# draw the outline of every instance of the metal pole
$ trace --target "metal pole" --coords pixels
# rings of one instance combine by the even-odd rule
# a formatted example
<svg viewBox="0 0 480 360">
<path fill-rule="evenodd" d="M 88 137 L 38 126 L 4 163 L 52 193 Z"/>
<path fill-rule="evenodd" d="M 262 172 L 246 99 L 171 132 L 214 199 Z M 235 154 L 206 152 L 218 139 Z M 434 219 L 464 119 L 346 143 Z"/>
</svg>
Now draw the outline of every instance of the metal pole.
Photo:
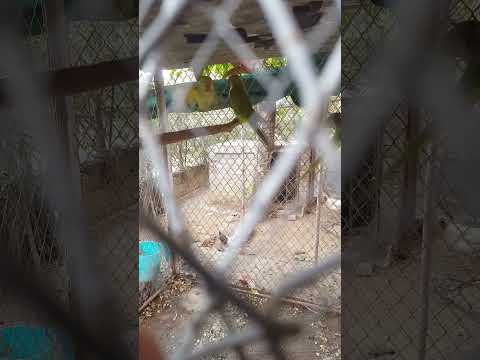
<svg viewBox="0 0 480 360">
<path fill-rule="evenodd" d="M 324 183 L 324 178 L 325 168 L 322 162 L 318 175 L 318 190 L 316 202 L 316 225 L 315 242 L 316 240 L 315 247 L 315 263 L 318 263 L 319 253 L 320 234 L 321 224 L 321 197 L 323 193 Z"/>
<path fill-rule="evenodd" d="M 242 152 L 241 156 L 242 162 L 241 160 L 242 166 L 242 199 L 241 203 L 242 209 L 242 219 L 245 215 L 245 209 L 246 195 L 246 191 L 245 180 L 246 182 L 245 175 L 245 129 L 244 125 L 241 125 L 241 136 Z"/>
<path fill-rule="evenodd" d="M 430 292 L 431 272 L 431 254 L 436 210 L 435 206 L 436 186 L 436 176 L 437 162 L 436 164 L 437 151 L 436 144 L 429 145 L 429 157 L 425 185 L 424 210 L 423 235 L 422 244 L 421 279 L 420 316 L 418 359 L 424 360 L 426 356 L 426 341 L 428 333 L 429 323 Z"/>
<path fill-rule="evenodd" d="M 396 241 L 398 250 L 400 254 L 406 255 L 409 245 L 407 236 L 409 236 L 416 218 L 416 190 L 417 174 L 418 152 L 412 150 L 419 134 L 419 126 L 420 118 L 419 109 L 409 103 L 408 114 L 408 119 L 406 131 L 406 140 L 407 146 L 406 150 L 408 154 L 407 160 L 404 165 L 404 176 L 403 180 L 401 209 L 399 219 L 398 236 Z"/>
<path fill-rule="evenodd" d="M 384 125 L 380 127 L 377 133 L 376 147 L 375 152 L 376 153 L 375 158 L 375 180 L 375 195 L 374 226 L 374 233 L 373 235 L 375 244 L 379 244 L 379 239 L 381 223 L 380 215 L 381 209 L 381 191 L 383 184 L 383 138 L 385 127 Z"/>
<path fill-rule="evenodd" d="M 425 185 L 424 210 L 423 232 L 422 245 L 422 266 L 420 314 L 420 328 L 419 337 L 418 360 L 424 360 L 426 357 L 426 347 L 429 325 L 430 291 L 432 251 L 433 233 L 437 221 L 436 216 L 437 192 L 438 180 L 439 158 L 444 156 L 443 150 L 439 152 L 439 141 L 437 133 L 431 133 L 432 141 L 428 148 L 429 157 Z M 447 24 L 451 0 L 440 0 L 436 9 L 438 12 L 438 27 L 445 27 Z M 435 38 L 434 33 L 431 37 Z"/>
</svg>

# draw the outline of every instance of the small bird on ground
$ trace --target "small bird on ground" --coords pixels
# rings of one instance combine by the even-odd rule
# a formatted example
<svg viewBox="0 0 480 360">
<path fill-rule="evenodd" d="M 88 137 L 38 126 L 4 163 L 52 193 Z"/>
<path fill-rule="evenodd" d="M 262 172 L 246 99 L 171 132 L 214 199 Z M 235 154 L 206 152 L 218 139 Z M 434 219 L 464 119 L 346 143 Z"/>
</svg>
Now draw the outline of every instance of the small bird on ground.
<svg viewBox="0 0 480 360">
<path fill-rule="evenodd" d="M 229 240 L 229 239 L 225 234 L 220 231 L 219 230 L 218 238 L 219 236 L 219 240 L 223 243 L 221 244 L 227 245 Z"/>
</svg>

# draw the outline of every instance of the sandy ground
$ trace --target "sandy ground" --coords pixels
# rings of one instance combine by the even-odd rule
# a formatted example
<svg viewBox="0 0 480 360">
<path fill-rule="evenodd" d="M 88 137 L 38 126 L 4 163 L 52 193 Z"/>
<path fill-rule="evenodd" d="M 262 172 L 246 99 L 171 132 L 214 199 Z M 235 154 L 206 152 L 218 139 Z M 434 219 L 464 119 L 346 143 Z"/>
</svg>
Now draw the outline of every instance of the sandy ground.
<svg viewBox="0 0 480 360">
<path fill-rule="evenodd" d="M 271 211 L 267 217 L 257 226 L 254 234 L 243 249 L 233 266 L 233 283 L 240 286 L 246 286 L 270 293 L 285 277 L 312 266 L 315 260 L 316 236 L 316 228 L 315 209 L 302 217 L 299 210 L 289 207 Z M 237 205 L 224 204 L 214 200 L 208 190 L 201 190 L 184 199 L 180 203 L 189 229 L 195 240 L 193 250 L 208 267 L 217 263 L 223 255 L 224 246 L 219 239 L 219 231 L 230 238 L 242 215 L 242 209 Z M 340 249 L 340 212 L 323 206 L 321 210 L 321 224 L 319 234 L 319 261 Z M 340 273 L 334 273 L 313 286 L 295 295 L 310 302 L 325 304 L 338 304 L 340 300 Z M 149 234 L 140 231 L 140 240 L 149 239 Z"/>
<path fill-rule="evenodd" d="M 151 329 L 156 336 L 157 343 L 169 355 L 173 355 L 183 342 L 183 332 L 191 320 L 199 311 L 202 303 L 203 295 L 202 290 L 194 285 L 194 281 L 189 278 L 179 276 L 168 280 L 165 289 L 159 297 L 147 307 L 140 317 L 140 325 Z M 301 317 L 305 317 L 304 332 L 296 338 L 286 343 L 284 347 L 289 359 L 340 359 L 340 319 L 339 314 L 329 313 L 313 313 L 303 308 L 287 305 L 283 305 L 278 316 L 283 319 L 297 320 Z M 228 332 L 219 314 L 211 314 L 207 323 L 196 338 L 194 348 L 199 350 L 204 344 L 219 342 Z M 235 330 L 240 331 L 250 324 L 249 317 L 232 305 L 228 304 L 225 312 Z M 264 343 L 259 343 L 248 346 L 247 351 L 252 359 L 267 359 L 271 358 Z M 217 360 L 217 359 L 230 360 L 237 359 L 237 355 L 231 352 L 225 352 L 220 354 L 208 356 L 208 359 Z M 266 301 L 255 297 L 243 297 L 256 307 L 261 308 Z"/>
</svg>

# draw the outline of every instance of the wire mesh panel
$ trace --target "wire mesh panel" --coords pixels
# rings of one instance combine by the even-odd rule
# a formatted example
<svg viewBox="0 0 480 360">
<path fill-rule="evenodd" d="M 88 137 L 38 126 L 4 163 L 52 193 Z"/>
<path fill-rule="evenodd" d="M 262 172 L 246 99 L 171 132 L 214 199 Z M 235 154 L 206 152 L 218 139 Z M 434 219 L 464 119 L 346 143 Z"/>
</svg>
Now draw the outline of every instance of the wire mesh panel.
<svg viewBox="0 0 480 360">
<path fill-rule="evenodd" d="M 142 147 L 148 152 L 153 168 L 150 175 L 162 197 L 162 207 L 166 211 L 159 218 L 143 213 L 140 232 L 169 247 L 173 256 L 172 266 L 180 275 L 190 273 L 206 287 L 189 292 L 184 304 L 174 305 L 166 301 L 174 289 L 184 289 L 187 284 L 177 276 L 158 289 L 159 299 L 147 311 L 145 327 L 157 328 L 162 321 L 177 340 L 173 345 L 169 337 L 153 332 L 174 358 L 199 358 L 229 358 L 232 347 L 239 357 L 285 358 L 284 351 L 295 358 L 328 356 L 339 357 L 338 340 L 330 339 L 328 348 L 317 348 L 318 340 L 307 349 L 291 348 L 283 340 L 255 335 L 255 328 L 263 329 L 268 322 L 283 318 L 275 309 L 275 302 L 295 294 L 297 303 L 334 312 L 340 293 L 339 273 L 330 274 L 340 248 L 339 149 L 333 145 L 330 120 L 340 113 L 328 108 L 338 84 L 340 55 L 338 47 L 332 52 L 337 35 L 335 25 L 338 21 L 338 4 L 313 2 L 230 1 L 200 4 L 188 2 L 164 2 L 157 7 L 146 2 L 140 49 L 141 70 L 156 78 L 163 77 L 163 94 L 165 109 L 157 109 L 159 120 L 151 118 L 151 85 L 147 83 L 140 87 Z M 266 318 L 256 320 L 258 307 L 231 290 L 232 285 L 243 293 L 271 297 L 272 311 Z M 230 304 L 256 324 L 251 330 L 244 321 L 237 341 L 233 330 L 240 319 L 232 316 Z M 288 50 L 295 42 L 277 25 L 281 23 L 290 26 L 289 30 L 302 45 L 298 52 Z M 175 327 L 186 318 L 187 333 L 185 339 L 177 337 Z M 252 106 L 241 109 L 243 96 L 249 97 Z M 332 81 L 320 87 L 323 70 Z M 301 287 L 302 277 L 312 273 L 312 278 Z M 282 285 L 285 278 L 292 278 L 295 285 Z M 307 96 L 308 81 L 315 96 Z M 301 71 L 297 55 L 305 61 Z M 220 342 L 204 344 L 211 337 Z M 311 326 L 306 319 L 301 326 L 307 328 Z M 216 95 L 204 95 L 213 89 Z M 158 121 L 163 128 L 156 132 Z M 321 277 L 325 266 L 330 269 Z M 155 60 L 157 51 L 163 56 Z"/>
<path fill-rule="evenodd" d="M 465 304 L 475 298 L 475 286 L 471 281 L 478 276 L 474 246 L 461 256 L 458 249 L 467 243 L 463 241 L 470 228 L 461 217 L 475 219 L 473 214 L 466 215 L 466 204 L 456 201 L 456 190 L 449 183 L 453 175 L 446 170 L 453 159 L 445 140 L 448 134 L 434 141 L 434 151 L 421 140 L 436 121 L 432 113 L 420 107 L 416 97 L 396 102 L 382 121 L 382 125 L 362 163 L 343 189 L 342 228 L 345 264 L 342 275 L 344 299 L 356 299 L 356 302 L 342 302 L 344 338 L 343 356 L 348 359 L 366 359 L 385 356 L 390 359 L 418 359 L 462 358 L 470 353 L 472 346 L 477 345 L 472 334 L 478 331 L 473 306 L 467 310 L 452 298 Z M 349 2 L 342 14 L 342 73 L 343 101 L 356 100 L 374 91 L 372 77 L 381 70 L 372 66 L 376 57 L 395 36 L 393 29 L 406 31 L 397 27 L 397 12 L 384 1 Z M 439 34 L 466 20 L 479 20 L 478 3 L 474 1 L 452 1 L 449 8 L 449 23 L 446 29 L 438 30 Z M 447 287 L 458 295 L 446 296 Z M 460 301 L 463 285 L 468 289 Z M 393 82 L 389 85 L 393 89 L 399 85 Z M 460 280 L 464 271 L 470 275 Z"/>
<path fill-rule="evenodd" d="M 97 261 L 111 282 L 114 289 L 119 293 L 123 303 L 117 305 L 123 308 L 131 320 L 133 327 L 136 322 L 137 294 L 137 258 L 131 255 L 137 253 L 138 185 L 138 82 L 129 82 L 74 96 L 72 105 L 76 128 L 75 134 L 78 147 L 78 158 L 82 180 L 83 199 L 88 211 L 93 235 L 98 243 L 99 252 Z M 70 23 L 69 51 L 71 65 L 84 65 L 129 58 L 137 55 L 138 19 L 118 21 L 75 21 Z"/>
<path fill-rule="evenodd" d="M 138 285 L 137 256 L 130 255 L 137 252 L 138 224 L 138 81 L 108 87 L 86 85 L 98 90 L 87 92 L 67 90 L 86 82 L 75 73 L 92 69 L 86 65 L 98 64 L 105 67 L 105 62 L 138 56 L 138 20 L 126 20 L 124 16 L 110 18 L 108 6 L 103 14 L 92 16 L 91 7 L 74 7 L 53 1 L 23 2 L 19 7 L 27 48 L 27 55 L 19 44 L 6 44 L 5 51 L 13 56 L 2 64 L 2 69 L 28 62 L 25 79 L 14 82 L 18 86 L 36 87 L 29 83 L 30 71 L 35 71 L 40 89 L 45 85 L 55 96 L 17 91 L 8 94 L 4 81 L 2 85 L 2 114 L 10 134 L 3 144 L 1 169 L 5 174 L 0 197 L 2 206 L 1 233 L 7 244 L 5 254 L 15 264 L 20 264 L 25 273 L 22 278 L 39 286 L 48 299 L 53 298 L 58 314 L 73 310 L 69 315 L 90 322 L 92 317 L 83 315 L 81 308 L 86 305 L 78 295 L 89 274 L 82 272 L 82 280 L 71 280 L 76 275 L 72 263 L 80 258 L 85 267 L 91 260 L 98 279 L 107 279 L 104 288 L 112 288 L 115 295 L 108 309 L 121 309 L 130 321 L 117 328 L 117 337 L 137 327 L 137 289 Z M 0 358 L 74 358 L 73 342 L 77 346 L 80 341 L 52 321 L 54 317 L 47 309 L 32 308 L 32 296 L 20 296 L 14 287 L 4 289 L 2 283 L 0 351 Z M 82 236 L 73 224 L 84 219 L 61 206 L 47 190 L 52 183 L 64 180 L 54 191 L 60 193 L 64 184 L 79 191 L 86 209 L 92 243 L 85 238 L 75 243 L 79 246 L 67 246 L 68 241 Z M 68 161 L 68 176 L 50 176 L 59 166 L 46 149 L 58 142 L 69 144 L 60 156 L 70 151 L 74 154 Z M 10 13 L 2 32 L 16 39 L 16 17 Z M 16 101 L 20 92 L 25 98 L 19 102 L 21 110 L 12 111 L 5 103 L 6 94 Z M 60 128 L 47 135 L 48 141 L 39 141 L 42 131 L 54 124 Z M 23 117 L 31 108 L 38 110 L 32 118 L 34 131 Z M 79 197 L 76 190 L 61 199 L 75 204 Z M 2 16 L 7 16 L 16 5 L 2 7 Z M 136 354 L 136 344 L 130 343 L 131 349 Z M 5 274 L 15 273 L 14 265 Z M 2 75 L 15 77 L 15 71 Z M 58 91 L 59 78 L 64 87 Z M 2 257 L 2 269 L 8 264 Z M 95 292 L 98 300 L 101 296 L 98 288 Z M 70 170 L 74 175 L 70 185 Z M 65 82 L 65 74 L 72 76 Z M 9 124 L 10 116 L 16 120 Z"/>
<path fill-rule="evenodd" d="M 240 223 L 256 189 L 282 152 L 289 152 L 296 124 L 302 120 L 302 111 L 288 96 L 271 104 L 273 112 L 265 121 L 264 128 L 273 127 L 270 136 L 275 139 L 275 148 L 266 149 L 249 125 L 244 125 L 228 133 L 189 140 L 167 146 L 168 162 L 173 182 L 173 190 L 185 217 L 186 223 L 195 239 L 194 250 L 206 264 L 214 265 L 221 258 L 235 227 Z M 307 149 L 281 187 L 264 219 L 257 227 L 234 267 L 233 282 L 236 286 L 266 293 L 270 293 L 284 276 L 308 267 L 317 260 L 339 249 L 340 200 L 338 194 L 331 192 L 331 175 L 319 184 L 320 166 L 312 149 Z M 209 126 L 228 122 L 236 117 L 231 107 L 220 110 L 190 113 L 169 113 L 167 128 L 170 132 L 201 126 Z M 332 304 L 338 301 L 339 289 L 331 293 L 331 289 L 321 295 L 319 286 L 312 286 L 301 298 L 312 303 L 326 302 Z M 195 77 L 191 69 L 164 70 L 165 86 L 169 86 L 194 81 Z M 285 61 L 281 59 L 267 59 L 251 66 L 256 71 L 268 70 L 268 62 Z M 330 105 L 330 112 L 339 112 L 338 100 L 333 100 Z M 212 78 L 220 79 L 222 74 L 212 73 Z M 317 204 L 318 193 L 321 198 Z"/>
<path fill-rule="evenodd" d="M 2 253 L 12 260 L 21 264 L 23 276 L 30 279 L 38 278 L 44 287 L 49 290 L 61 307 L 66 308 L 69 304 L 69 280 L 66 267 L 66 253 L 64 243 L 57 236 L 58 214 L 48 201 L 41 177 L 47 166 L 45 160 L 41 158 L 39 151 L 32 139 L 32 133 L 21 128 L 12 112 L 2 107 L 2 121 L 4 130 L 1 142 L 0 168 L 2 173 L 0 189 L 1 218 L 0 223 L 0 237 L 2 241 Z M 10 358 L 29 345 L 30 326 L 41 332 L 47 318 L 42 314 L 31 309 L 29 301 L 16 295 L 12 289 L 3 284 L 0 288 L 0 356 Z M 28 56 L 32 58 L 31 67 L 37 71 L 46 71 L 49 67 L 49 62 L 47 49 L 48 39 L 45 23 L 42 19 L 43 8 L 40 3 L 26 9 L 22 30 L 24 35 L 23 40 L 29 51 Z M 12 74 L 2 73 L 2 78 Z M 3 343 L 7 339 L 7 346 Z"/>
</svg>

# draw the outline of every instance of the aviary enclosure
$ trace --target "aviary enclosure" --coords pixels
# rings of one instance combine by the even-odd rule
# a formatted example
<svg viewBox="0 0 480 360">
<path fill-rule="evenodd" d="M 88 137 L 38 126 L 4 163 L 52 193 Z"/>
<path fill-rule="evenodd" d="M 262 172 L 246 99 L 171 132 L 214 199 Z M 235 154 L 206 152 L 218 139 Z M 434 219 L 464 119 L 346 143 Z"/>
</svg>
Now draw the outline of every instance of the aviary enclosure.
<svg viewBox="0 0 480 360">
<path fill-rule="evenodd" d="M 435 139 L 404 161 L 398 161 L 417 141 L 434 118 L 432 114 L 407 99 L 398 102 L 375 137 L 367 160 L 342 189 L 343 206 L 339 209 L 338 185 L 339 163 L 317 161 L 320 150 L 330 149 L 322 139 L 332 139 L 331 128 L 341 129 L 340 113 L 373 90 L 360 80 L 364 70 L 369 70 L 369 51 L 393 38 L 397 14 L 379 1 L 344 1 L 342 16 L 342 71 L 341 102 L 333 83 L 341 64 L 326 61 L 340 55 L 332 40 L 338 40 L 328 23 L 338 25 L 338 3 L 309 1 L 222 1 L 198 11 L 201 16 L 186 15 L 190 1 L 175 0 L 152 4 L 139 22 L 134 8 L 88 17 L 74 10 L 62 14 L 52 1 L 33 1 L 25 6 L 25 37 L 36 69 L 63 78 L 64 88 L 54 90 L 61 99 L 48 112 L 61 132 L 77 191 L 88 211 L 89 229 L 98 251 L 94 262 L 117 296 L 108 306 L 117 305 L 130 320 L 127 326 L 113 329 L 118 339 L 136 327 L 138 315 L 138 240 L 153 240 L 170 246 L 171 260 L 151 284 L 141 289 L 141 303 L 155 304 L 150 295 L 162 296 L 172 278 L 201 278 L 207 285 L 207 306 L 199 311 L 199 320 L 187 316 L 185 325 L 192 330 L 178 348 L 169 348 L 169 354 L 183 358 L 230 356 L 225 350 L 265 358 L 267 352 L 284 359 L 285 338 L 295 333 L 276 313 L 280 297 L 294 310 L 286 316 L 338 314 L 340 298 L 338 263 L 328 256 L 341 248 L 346 261 L 342 275 L 344 299 L 358 299 L 355 303 L 342 303 L 343 358 L 436 359 L 465 357 L 474 346 L 478 326 L 478 218 L 453 180 L 452 165 L 462 159 L 462 154 L 448 152 L 448 138 Z M 20 130 L 17 123 L 4 121 L 9 135 L 1 145 L 1 237 L 8 239 L 4 254 L 21 263 L 27 277 L 36 272 L 63 307 L 72 307 L 81 295 L 74 293 L 67 262 L 74 257 L 56 231 L 63 216 L 45 205 L 45 184 L 37 180 L 45 167 L 31 139 L 35 134 Z M 239 75 L 262 120 L 257 124 L 272 146 L 265 146 L 248 123 L 240 124 L 231 108 L 223 70 L 240 59 L 252 73 Z M 306 352 L 295 346 L 289 352 L 295 358 L 340 358 L 340 338 L 331 335 L 322 318 Z M 2 288 L 1 325 L 42 324 L 44 320 L 16 299 L 11 288 Z M 467 22 L 468 27 L 478 29 L 480 3 L 476 0 L 460 0 L 449 3 L 447 31 Z M 204 64 L 211 78 L 217 99 L 213 107 L 202 112 L 198 100 L 182 108 L 182 99 L 197 82 Z M 192 334 L 209 315 L 217 312 L 224 315 L 216 345 L 197 341 Z M 477 65 L 478 42 L 459 37 L 465 51 L 457 57 L 459 79 Z M 250 328 L 246 319 L 240 327 L 245 333 L 232 335 L 226 306 L 238 305 L 236 316 L 253 320 L 257 327 Z M 266 299 L 267 317 L 246 305 L 237 293 Z M 48 27 L 66 15 L 69 21 L 60 37 Z M 155 132 L 144 132 L 140 145 L 138 114 Z M 140 80 L 140 110 L 139 106 L 137 69 L 146 70 L 146 85 Z M 311 110 L 329 125 L 323 128 L 311 118 Z M 259 339 L 268 345 L 261 349 L 247 347 Z M 294 42 L 286 33 L 296 29 L 301 35 Z M 128 38 L 141 36 L 140 51 Z M 162 50 L 161 67 L 151 50 Z M 91 312 L 88 321 L 101 319 L 101 312 Z M 136 165 L 139 146 L 141 164 L 138 182 Z M 291 295 L 304 281 L 314 284 Z M 142 228 L 137 229 L 138 209 L 142 210 Z M 222 277 L 214 270 L 219 267 L 231 277 Z M 348 135 L 342 138 L 344 152 Z M 292 273 L 298 277 L 284 282 Z M 182 218 L 173 216 L 179 208 Z M 165 309 L 152 307 L 164 315 Z M 330 275 L 318 278 L 325 270 Z M 186 356 L 193 349 L 197 355 Z"/>
</svg>

